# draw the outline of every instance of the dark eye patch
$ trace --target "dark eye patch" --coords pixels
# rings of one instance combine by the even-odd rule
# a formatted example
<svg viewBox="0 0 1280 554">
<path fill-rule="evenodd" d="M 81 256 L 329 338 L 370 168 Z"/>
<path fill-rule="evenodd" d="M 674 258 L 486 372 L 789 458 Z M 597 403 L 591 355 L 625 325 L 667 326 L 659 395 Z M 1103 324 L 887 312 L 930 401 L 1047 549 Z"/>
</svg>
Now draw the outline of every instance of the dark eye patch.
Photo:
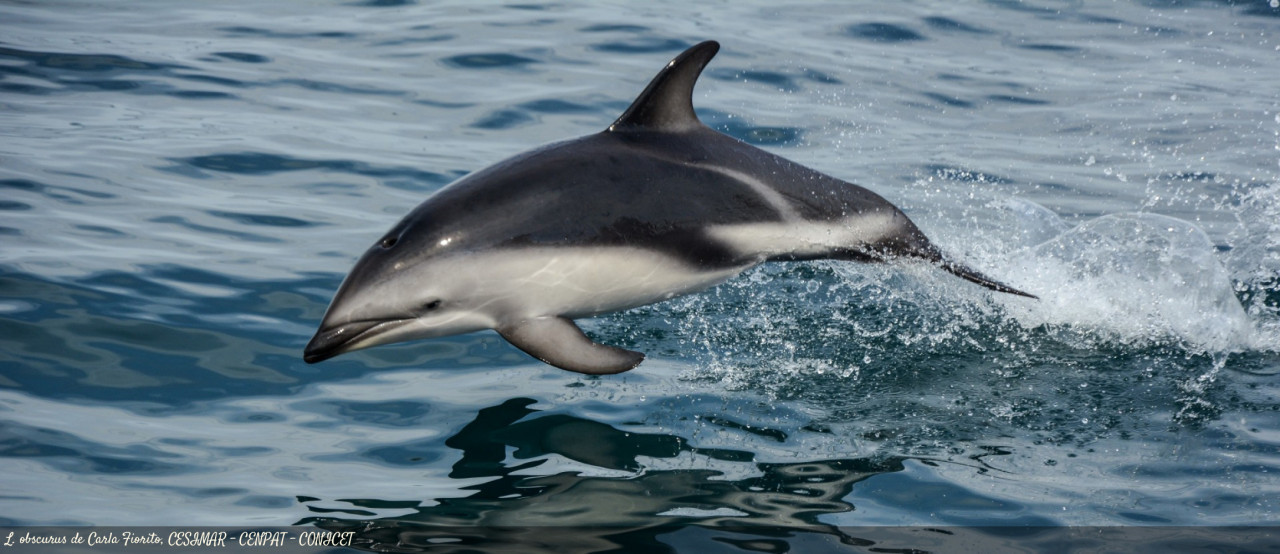
<svg viewBox="0 0 1280 554">
<path fill-rule="evenodd" d="M 439 308 L 442 304 L 442 300 L 438 299 L 434 299 L 425 303 L 422 307 L 424 311 L 431 311 Z"/>
</svg>

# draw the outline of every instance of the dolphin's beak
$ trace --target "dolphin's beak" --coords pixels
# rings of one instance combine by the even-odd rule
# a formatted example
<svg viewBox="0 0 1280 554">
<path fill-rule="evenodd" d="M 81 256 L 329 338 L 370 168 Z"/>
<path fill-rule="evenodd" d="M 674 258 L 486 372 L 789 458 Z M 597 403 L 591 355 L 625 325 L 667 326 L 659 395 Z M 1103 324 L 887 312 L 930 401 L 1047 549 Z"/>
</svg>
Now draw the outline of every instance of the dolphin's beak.
<svg viewBox="0 0 1280 554">
<path fill-rule="evenodd" d="M 307 363 L 315 363 L 352 351 L 379 344 L 374 338 L 412 321 L 407 319 L 382 319 L 380 320 L 360 320 L 332 326 L 322 326 L 305 347 L 303 359 Z"/>
</svg>

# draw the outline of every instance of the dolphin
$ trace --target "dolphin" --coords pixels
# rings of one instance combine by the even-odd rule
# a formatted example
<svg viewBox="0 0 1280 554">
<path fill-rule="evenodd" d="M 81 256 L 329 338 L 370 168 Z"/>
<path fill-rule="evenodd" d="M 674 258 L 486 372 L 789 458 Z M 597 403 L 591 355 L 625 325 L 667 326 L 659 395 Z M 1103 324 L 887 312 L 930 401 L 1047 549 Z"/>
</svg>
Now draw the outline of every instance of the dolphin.
<svg viewBox="0 0 1280 554">
<path fill-rule="evenodd" d="M 917 258 L 991 290 L 1035 298 L 945 257 L 901 210 L 871 191 L 798 164 L 715 131 L 697 119 L 691 95 L 699 75 L 720 48 L 716 41 L 706 41 L 689 48 L 666 65 L 621 116 L 603 132 L 539 147 L 463 177 L 423 201 L 362 255 L 339 287 L 303 357 L 308 364 L 377 345 L 493 329 L 514 346 L 551 366 L 586 374 L 615 374 L 635 368 L 644 358 L 643 353 L 597 343 L 583 333 L 573 320 L 650 304 L 707 289 L 763 262 L 828 259 L 874 262 Z"/>
</svg>

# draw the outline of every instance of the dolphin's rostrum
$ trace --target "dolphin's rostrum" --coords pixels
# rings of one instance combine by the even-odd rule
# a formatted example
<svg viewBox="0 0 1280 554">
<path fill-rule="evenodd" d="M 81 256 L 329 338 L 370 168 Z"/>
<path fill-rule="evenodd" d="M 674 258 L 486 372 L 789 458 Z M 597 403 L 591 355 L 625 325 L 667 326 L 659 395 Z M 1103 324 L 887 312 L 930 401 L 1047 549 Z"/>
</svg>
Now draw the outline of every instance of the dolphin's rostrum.
<svg viewBox="0 0 1280 554">
<path fill-rule="evenodd" d="M 309 364 L 375 345 L 493 329 L 519 349 L 555 367 L 588 374 L 611 374 L 629 370 L 643 361 L 644 354 L 593 342 L 571 320 L 630 308 L 704 290 L 764 261 L 830 259 L 871 262 L 910 257 L 931 262 L 960 277 L 993 290 L 1032 297 L 944 257 L 899 209 L 867 189 L 833 178 L 714 131 L 700 122 L 692 107 L 692 91 L 700 73 L 720 47 L 709 40 L 692 47 L 671 61 L 617 120 L 604 132 L 536 148 L 459 179 L 424 201 L 367 250 L 342 283 L 303 357 Z"/>
</svg>

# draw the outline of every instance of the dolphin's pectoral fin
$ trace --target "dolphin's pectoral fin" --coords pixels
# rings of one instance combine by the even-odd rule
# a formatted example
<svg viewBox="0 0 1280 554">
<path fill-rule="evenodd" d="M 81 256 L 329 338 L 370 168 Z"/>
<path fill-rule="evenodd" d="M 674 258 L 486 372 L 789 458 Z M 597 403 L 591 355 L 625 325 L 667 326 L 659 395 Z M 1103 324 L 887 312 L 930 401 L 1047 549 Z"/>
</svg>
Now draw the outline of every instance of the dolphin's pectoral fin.
<svg viewBox="0 0 1280 554">
<path fill-rule="evenodd" d="M 640 364 L 644 358 L 644 354 L 620 348 L 597 343 L 588 338 L 572 320 L 555 316 L 529 319 L 502 326 L 497 329 L 500 335 L 513 345 L 532 356 L 548 364 L 570 371 L 586 374 L 615 374 L 630 370 Z"/>
</svg>

